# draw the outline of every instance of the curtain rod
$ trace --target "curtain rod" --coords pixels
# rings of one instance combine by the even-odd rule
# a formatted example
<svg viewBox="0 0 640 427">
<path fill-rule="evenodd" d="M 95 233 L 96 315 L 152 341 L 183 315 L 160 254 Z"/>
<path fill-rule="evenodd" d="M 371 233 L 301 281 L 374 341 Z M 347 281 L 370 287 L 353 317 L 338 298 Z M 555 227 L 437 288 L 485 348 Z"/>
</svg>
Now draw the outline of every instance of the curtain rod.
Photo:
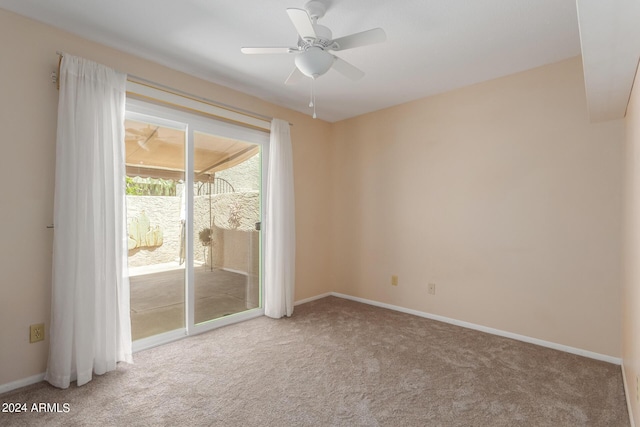
<svg viewBox="0 0 640 427">
<path fill-rule="evenodd" d="M 220 108 L 226 109 L 237 113 L 267 121 L 273 120 L 273 117 L 254 112 L 236 107 L 193 94 L 156 82 L 131 74 L 127 74 L 127 80 L 133 83 L 141 83 L 169 92 L 182 96 L 204 102 Z M 60 65 L 64 53 L 60 51 L 56 51 L 56 53 L 59 57 L 58 70 L 58 77 L 60 73 Z M 290 127 L 294 125 L 289 122 Z M 58 89 L 59 87 L 59 78 L 58 80 Z"/>
</svg>

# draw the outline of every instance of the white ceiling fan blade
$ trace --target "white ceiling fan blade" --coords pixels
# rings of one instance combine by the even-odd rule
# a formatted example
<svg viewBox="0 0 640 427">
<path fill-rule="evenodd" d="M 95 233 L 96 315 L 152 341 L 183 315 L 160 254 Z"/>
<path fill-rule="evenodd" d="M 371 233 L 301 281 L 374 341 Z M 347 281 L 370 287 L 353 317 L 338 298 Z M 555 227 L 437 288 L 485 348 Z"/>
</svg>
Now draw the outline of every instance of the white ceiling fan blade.
<svg viewBox="0 0 640 427">
<path fill-rule="evenodd" d="M 241 47 L 241 52 L 245 54 L 282 54 L 291 53 L 298 49 L 286 47 Z"/>
<path fill-rule="evenodd" d="M 369 30 L 338 38 L 333 40 L 334 45 L 332 45 L 331 50 L 339 51 L 383 42 L 387 40 L 386 34 L 383 29 L 379 28 Z"/>
<path fill-rule="evenodd" d="M 304 75 L 296 66 L 294 69 L 288 77 L 285 82 L 285 84 L 289 85 L 298 83 L 304 76 Z"/>
<path fill-rule="evenodd" d="M 337 71 L 342 74 L 346 77 L 352 80 L 358 80 L 363 77 L 365 73 L 359 69 L 347 62 L 335 56 L 334 57 L 334 61 L 332 67 Z"/>
<path fill-rule="evenodd" d="M 139 147 L 146 151 L 150 151 L 151 150 L 147 147 L 147 143 L 146 141 L 138 140 L 136 142 Z"/>
<path fill-rule="evenodd" d="M 302 9 L 292 8 L 288 8 L 287 12 L 292 22 L 301 38 L 309 38 L 316 39 L 316 33 L 314 29 L 313 24 L 306 10 Z"/>
</svg>

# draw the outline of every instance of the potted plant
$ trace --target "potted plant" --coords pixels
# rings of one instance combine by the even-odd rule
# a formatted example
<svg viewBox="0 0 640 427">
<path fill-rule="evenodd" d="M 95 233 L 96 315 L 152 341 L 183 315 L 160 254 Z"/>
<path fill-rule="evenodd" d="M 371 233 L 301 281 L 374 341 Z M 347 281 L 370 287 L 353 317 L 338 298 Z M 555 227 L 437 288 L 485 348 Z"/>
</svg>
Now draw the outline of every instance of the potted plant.
<svg viewBox="0 0 640 427">
<path fill-rule="evenodd" d="M 212 238 L 211 234 L 212 232 L 210 228 L 203 228 L 199 233 L 199 241 L 200 239 L 202 245 L 205 246 L 209 246 L 211 243 Z"/>
</svg>

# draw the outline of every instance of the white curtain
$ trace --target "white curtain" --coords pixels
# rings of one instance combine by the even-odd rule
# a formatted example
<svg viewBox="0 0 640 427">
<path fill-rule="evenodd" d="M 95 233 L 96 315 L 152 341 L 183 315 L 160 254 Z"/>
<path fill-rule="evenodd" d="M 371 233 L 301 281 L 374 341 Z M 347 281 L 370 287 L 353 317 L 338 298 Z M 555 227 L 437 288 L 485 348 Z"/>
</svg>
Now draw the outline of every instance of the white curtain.
<svg viewBox="0 0 640 427">
<path fill-rule="evenodd" d="M 289 124 L 285 120 L 273 119 L 271 127 L 267 181 L 265 231 L 265 314 L 270 317 L 279 318 L 293 314 L 295 271 L 295 216 L 292 151 Z"/>
<path fill-rule="evenodd" d="M 54 227 L 53 276 L 49 358 L 45 379 L 56 387 L 67 388 L 70 382 L 77 379 L 77 384 L 82 385 L 91 380 L 93 373 L 100 374 L 115 369 L 118 361 L 132 362 L 127 261 L 126 219 L 125 202 L 124 130 L 126 75 L 85 59 L 64 55 L 60 71 L 54 207 Z"/>
</svg>

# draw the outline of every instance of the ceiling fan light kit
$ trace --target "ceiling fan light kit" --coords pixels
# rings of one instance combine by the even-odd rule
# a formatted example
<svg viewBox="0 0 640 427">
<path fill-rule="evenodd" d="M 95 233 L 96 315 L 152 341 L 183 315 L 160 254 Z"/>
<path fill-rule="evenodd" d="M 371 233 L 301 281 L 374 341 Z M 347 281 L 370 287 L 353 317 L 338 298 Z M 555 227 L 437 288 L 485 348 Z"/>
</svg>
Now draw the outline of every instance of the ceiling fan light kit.
<svg viewBox="0 0 640 427">
<path fill-rule="evenodd" d="M 295 54 L 294 62 L 296 67 L 286 80 L 285 84 L 296 84 L 304 75 L 314 80 L 323 75 L 332 68 L 351 80 L 358 80 L 364 76 L 364 72 L 347 62 L 334 55 L 329 51 L 339 51 L 369 45 L 386 41 L 386 33 L 380 28 L 374 29 L 334 39 L 330 29 L 316 22 L 326 14 L 326 6 L 321 1 L 313 0 L 306 3 L 305 9 L 288 8 L 287 12 L 299 36 L 297 47 L 242 47 L 241 52 L 247 54 Z M 313 116 L 315 119 L 315 96 L 312 82 L 312 90 L 310 106 L 314 108 Z"/>
<path fill-rule="evenodd" d="M 318 47 L 310 47 L 295 57 L 294 60 L 296 66 L 303 74 L 314 79 L 326 73 L 330 69 L 334 62 L 334 56 Z"/>
</svg>

